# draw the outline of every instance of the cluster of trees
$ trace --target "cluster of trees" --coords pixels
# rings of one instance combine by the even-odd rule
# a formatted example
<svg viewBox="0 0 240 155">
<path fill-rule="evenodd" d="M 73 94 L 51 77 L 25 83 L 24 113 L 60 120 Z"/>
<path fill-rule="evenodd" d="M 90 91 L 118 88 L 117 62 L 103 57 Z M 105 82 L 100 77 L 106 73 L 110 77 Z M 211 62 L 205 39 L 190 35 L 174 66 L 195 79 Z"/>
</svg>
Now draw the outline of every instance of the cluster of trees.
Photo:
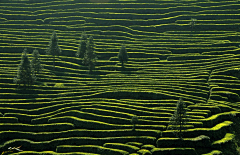
<svg viewBox="0 0 240 155">
<path fill-rule="evenodd" d="M 21 62 L 20 63 L 18 67 L 17 75 L 13 80 L 14 83 L 18 84 L 19 87 L 21 85 L 19 84 L 24 84 L 24 88 L 27 84 L 29 86 L 35 82 L 37 78 L 36 77 L 39 72 L 39 71 L 43 69 L 43 66 L 41 65 L 39 55 L 40 57 L 38 50 L 35 49 L 32 54 L 32 60 L 30 61 L 28 57 L 27 49 L 25 48 L 22 54 Z"/>
<path fill-rule="evenodd" d="M 97 60 L 97 56 L 94 51 L 95 45 L 94 46 L 94 41 L 92 36 L 91 35 L 88 40 L 88 37 L 84 31 L 81 36 L 81 40 L 76 54 L 76 57 L 82 58 L 82 64 L 87 65 L 88 65 L 89 70 L 90 74 L 95 67 L 96 62 Z"/>
<path fill-rule="evenodd" d="M 33 84 L 36 80 L 36 76 L 43 68 L 40 61 L 40 56 L 39 51 L 35 49 L 32 54 L 32 60 L 30 61 L 28 57 L 27 49 L 25 48 L 22 54 L 22 57 L 21 62 L 18 67 L 17 76 L 13 78 L 14 83 L 18 84 L 19 87 L 22 83 L 24 86 L 24 88 L 27 84 L 28 86 Z M 91 35 L 88 39 L 88 37 L 84 30 L 81 36 L 81 38 L 79 46 L 76 55 L 76 57 L 82 58 L 82 64 L 87 65 L 89 69 L 89 74 L 90 72 L 91 74 L 95 67 L 97 59 L 97 55 L 94 51 L 95 47 L 93 38 Z M 53 31 L 52 35 L 50 38 L 49 45 L 47 49 L 45 50 L 45 54 L 52 55 L 53 59 L 53 69 L 55 72 L 55 57 L 61 55 L 62 51 L 58 44 L 58 39 L 57 35 L 55 31 Z M 118 56 L 119 61 L 122 63 L 122 67 L 124 67 L 124 62 L 128 62 L 128 56 L 126 48 L 124 43 L 119 51 Z"/>
</svg>

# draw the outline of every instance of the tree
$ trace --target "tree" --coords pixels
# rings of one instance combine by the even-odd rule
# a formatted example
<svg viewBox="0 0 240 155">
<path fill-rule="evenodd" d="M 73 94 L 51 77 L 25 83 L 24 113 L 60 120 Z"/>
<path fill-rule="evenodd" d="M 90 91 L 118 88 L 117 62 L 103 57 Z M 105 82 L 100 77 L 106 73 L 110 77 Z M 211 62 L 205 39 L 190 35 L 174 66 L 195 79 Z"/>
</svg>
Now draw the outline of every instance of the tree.
<svg viewBox="0 0 240 155">
<path fill-rule="evenodd" d="M 135 131 L 135 125 L 136 125 L 138 121 L 138 117 L 137 116 L 133 116 L 131 120 L 131 122 L 133 125 L 132 131 Z"/>
<path fill-rule="evenodd" d="M 119 49 L 118 58 L 121 63 L 122 63 L 122 67 L 124 68 L 124 62 L 127 62 L 128 60 L 128 56 L 127 51 L 125 45 L 126 44 L 122 44 L 120 51 Z"/>
<path fill-rule="evenodd" d="M 20 87 L 20 84 L 24 84 L 24 88 L 25 87 L 27 83 L 28 85 L 28 86 L 32 84 L 36 81 L 36 77 L 34 73 L 34 71 L 29 60 L 27 53 L 27 49 L 25 48 L 22 54 L 21 62 L 19 66 L 18 65 L 17 78 L 16 76 L 13 80 L 14 83 L 19 84 Z"/>
<path fill-rule="evenodd" d="M 168 130 L 169 128 L 175 131 L 172 132 L 179 138 L 182 139 L 183 135 L 182 131 L 183 129 L 183 125 L 185 125 L 188 120 L 189 122 L 189 120 L 186 116 L 186 111 L 187 111 L 185 103 L 184 103 L 182 98 L 180 98 L 177 103 L 176 109 L 173 115 L 170 119 L 170 122 L 168 126 Z"/>
<path fill-rule="evenodd" d="M 88 38 L 85 32 L 86 31 L 82 32 L 80 43 L 77 51 L 76 56 L 77 57 L 83 58 L 86 52 L 87 48 L 87 38 Z"/>
<path fill-rule="evenodd" d="M 31 64 L 33 68 L 33 69 L 36 76 L 39 72 L 40 71 L 44 68 L 43 67 L 41 64 L 39 56 L 40 57 L 39 51 L 38 53 L 38 50 L 34 49 L 36 50 L 33 50 Z"/>
<path fill-rule="evenodd" d="M 53 61 L 54 71 L 55 69 L 55 56 L 59 56 L 61 53 L 62 52 L 59 46 L 58 45 L 58 39 L 57 35 L 55 31 L 53 31 L 53 33 L 51 37 L 49 42 L 49 46 L 46 50 L 46 54 L 49 54 L 53 56 Z"/>
<path fill-rule="evenodd" d="M 197 20 L 198 19 L 191 18 L 191 22 L 189 24 L 192 29 L 193 29 L 193 26 L 194 28 Z"/>
<path fill-rule="evenodd" d="M 94 43 L 93 38 L 94 37 L 90 36 L 88 41 L 87 44 L 87 50 L 85 54 L 84 53 L 83 64 L 88 65 L 89 69 L 90 74 L 95 67 L 96 62 L 97 58 L 97 57 L 94 51 Z"/>
</svg>

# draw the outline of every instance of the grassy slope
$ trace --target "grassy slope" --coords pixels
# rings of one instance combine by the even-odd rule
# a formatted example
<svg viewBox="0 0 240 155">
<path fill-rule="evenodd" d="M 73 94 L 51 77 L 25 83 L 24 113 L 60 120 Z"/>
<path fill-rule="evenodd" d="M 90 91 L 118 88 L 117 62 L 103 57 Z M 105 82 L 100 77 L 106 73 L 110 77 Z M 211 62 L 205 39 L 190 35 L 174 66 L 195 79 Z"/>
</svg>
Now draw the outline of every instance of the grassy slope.
<svg viewBox="0 0 240 155">
<path fill-rule="evenodd" d="M 239 63 L 239 41 L 237 37 L 239 33 L 239 2 L 235 1 L 178 1 L 150 1 L 146 4 L 142 1 L 133 2 L 127 1 L 121 2 L 113 1 L 103 4 L 93 4 L 70 0 L 66 2 L 60 1 L 49 1 L 30 4 L 26 1 L 15 3 L 3 2 L 1 6 L 0 30 L 1 84 L 1 103 L 0 111 L 6 118 L 2 118 L 2 129 L 1 149 L 5 150 L 10 146 L 21 144 L 23 150 L 36 151 L 45 150 L 56 151 L 57 146 L 61 149 L 74 149 L 65 146 L 61 148 L 60 145 L 79 145 L 84 146 L 77 152 L 93 152 L 98 153 L 106 151 L 106 147 L 91 150 L 85 144 L 90 144 L 94 147 L 100 147 L 109 142 L 118 142 L 124 144 L 131 141 L 141 142 L 139 148 L 146 144 L 155 144 L 159 135 L 158 130 L 165 131 L 170 117 L 173 113 L 178 98 L 182 95 L 188 106 L 197 104 L 202 106 L 193 107 L 188 114 L 192 120 L 187 128 L 203 128 L 207 126 L 203 120 L 216 115 L 213 119 L 213 123 L 207 127 L 211 128 L 227 120 L 231 120 L 224 112 L 238 110 L 239 96 L 239 77 L 238 73 Z M 39 80 L 30 91 L 17 90 L 11 79 L 16 75 L 16 68 L 20 61 L 21 52 L 25 46 L 31 54 L 34 47 L 39 50 L 45 70 L 39 75 Z M 74 57 L 79 42 L 79 38 L 83 30 L 95 37 L 96 49 L 99 59 L 94 75 L 87 75 L 87 67 L 80 65 L 78 59 Z M 51 72 L 51 57 L 44 55 L 44 50 L 47 46 L 51 33 L 54 28 L 59 36 L 59 44 L 63 51 L 63 55 L 58 58 L 56 65 L 56 72 Z M 123 40 L 125 41 L 130 58 L 125 70 L 120 69 L 121 64 L 117 61 L 116 56 Z M 130 120 L 134 114 L 139 116 L 140 120 L 137 126 L 138 133 L 131 132 L 132 127 Z M 224 128 L 216 131 L 221 137 L 211 137 L 212 142 L 222 139 L 227 132 L 234 132 Z M 35 124 L 48 124 L 51 123 L 66 123 L 42 128 L 36 128 L 29 126 Z M 195 28 L 190 30 L 188 23 L 192 16 L 198 20 Z M 236 123 L 232 126 L 235 132 L 237 145 L 240 145 L 237 124 Z M 52 136 L 33 136 L 33 132 L 46 132 Z M 57 83 L 64 83 L 64 88 L 52 87 Z M 69 131 L 76 129 L 89 129 L 89 131 Z M 70 137 L 87 138 L 76 141 Z M 6 123 L 15 123 L 17 127 L 11 126 Z M 45 141 L 41 145 L 34 142 Z M 122 150 L 129 150 L 126 145 Z M 214 149 L 207 149 L 204 154 Z M 100 135 L 96 129 L 102 130 Z M 20 139 L 15 142 L 8 140 Z M 170 134 L 165 137 L 175 137 Z M 17 125 L 18 122 L 26 125 Z M 95 139 L 90 137 L 97 137 L 101 139 Z M 224 152 L 229 151 L 219 148 Z M 51 139 L 53 142 L 49 145 Z"/>
</svg>

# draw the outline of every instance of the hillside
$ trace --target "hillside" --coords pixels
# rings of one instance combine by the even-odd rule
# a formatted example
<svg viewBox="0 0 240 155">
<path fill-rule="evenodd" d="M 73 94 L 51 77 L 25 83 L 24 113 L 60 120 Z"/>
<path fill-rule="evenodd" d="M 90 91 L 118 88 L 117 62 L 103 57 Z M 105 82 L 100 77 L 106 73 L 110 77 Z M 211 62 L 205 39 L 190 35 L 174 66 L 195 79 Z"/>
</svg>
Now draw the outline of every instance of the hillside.
<svg viewBox="0 0 240 155">
<path fill-rule="evenodd" d="M 236 154 L 235 150 L 240 144 L 240 138 L 237 124 L 240 114 L 239 110 L 240 100 L 240 38 L 240 2 L 236 0 L 229 1 L 217 0 L 146 0 L 83 0 L 13 0 L 0 0 L 0 7 L 0 127 L 0 152 L 6 151 L 10 147 L 21 146 L 22 152 L 11 154 L 18 155 L 30 154 L 47 155 L 74 155 L 78 154 L 85 155 L 170 155 L 184 154 L 191 155 Z M 38 75 L 38 79 L 30 89 L 24 90 L 17 87 L 13 80 L 17 73 L 17 68 L 21 60 L 21 56 L 24 48 L 28 50 L 30 59 L 34 48 L 39 51 L 44 70 Z M 81 64 L 81 58 L 75 57 L 81 35 L 84 30 L 88 36 L 93 36 L 96 46 L 95 51 L 98 56 L 97 63 L 93 74 L 88 74 L 88 67 Z M 167 129 L 169 118 L 173 115 L 177 101 L 181 96 L 190 110 L 187 114 L 191 121 L 185 126 L 183 142 L 178 139 Z M 52 57 L 45 54 L 51 34 L 55 30 L 59 38 L 59 45 L 62 50 L 62 55 L 56 58 L 56 71 L 52 71 Z M 120 48 L 124 41 L 129 58 L 123 70 L 117 56 Z M 132 131 L 131 119 L 135 115 L 139 116 L 136 131 Z M 192 29 L 190 26 L 191 18 L 197 19 L 196 24 Z M 61 83 L 64 87 L 55 87 Z"/>
</svg>

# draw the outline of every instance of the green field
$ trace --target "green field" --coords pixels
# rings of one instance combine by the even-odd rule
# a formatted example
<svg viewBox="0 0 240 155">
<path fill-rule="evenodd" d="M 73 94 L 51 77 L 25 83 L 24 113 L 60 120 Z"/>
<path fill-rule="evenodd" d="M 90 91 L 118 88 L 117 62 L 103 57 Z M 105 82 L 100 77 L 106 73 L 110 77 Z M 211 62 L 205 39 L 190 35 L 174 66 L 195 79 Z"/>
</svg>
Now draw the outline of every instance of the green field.
<svg viewBox="0 0 240 155">
<path fill-rule="evenodd" d="M 240 128 L 239 124 L 240 108 L 240 1 L 234 0 L 119 0 L 0 0 L 0 152 L 7 151 L 9 147 L 19 147 L 24 151 L 11 153 L 13 155 L 78 155 L 186 155 L 215 155 L 219 154 L 228 155 L 236 155 L 235 151 L 240 145 Z M 27 90 L 19 89 L 13 80 L 17 73 L 17 68 L 21 60 L 21 55 L 25 47 L 29 53 L 29 59 L 34 49 L 38 49 L 44 69 L 38 76 L 38 80 Z M 81 64 L 81 58 L 75 57 L 83 30 L 88 35 L 93 36 L 96 45 L 95 52 L 99 57 L 93 74 L 88 74 L 88 67 Z M 186 112 L 190 120 L 185 127 L 183 142 L 176 138 L 172 131 L 167 129 L 169 118 L 173 115 L 177 101 L 181 96 L 191 111 Z M 56 60 L 56 71 L 52 71 L 52 57 L 45 54 L 53 30 L 57 33 L 62 54 Z M 124 41 L 129 57 L 124 70 L 117 57 L 120 48 Z M 139 116 L 136 130 L 132 131 L 131 118 L 135 115 Z M 195 27 L 191 28 L 189 24 L 192 18 L 197 19 Z M 57 88 L 56 84 L 63 85 Z"/>
</svg>

